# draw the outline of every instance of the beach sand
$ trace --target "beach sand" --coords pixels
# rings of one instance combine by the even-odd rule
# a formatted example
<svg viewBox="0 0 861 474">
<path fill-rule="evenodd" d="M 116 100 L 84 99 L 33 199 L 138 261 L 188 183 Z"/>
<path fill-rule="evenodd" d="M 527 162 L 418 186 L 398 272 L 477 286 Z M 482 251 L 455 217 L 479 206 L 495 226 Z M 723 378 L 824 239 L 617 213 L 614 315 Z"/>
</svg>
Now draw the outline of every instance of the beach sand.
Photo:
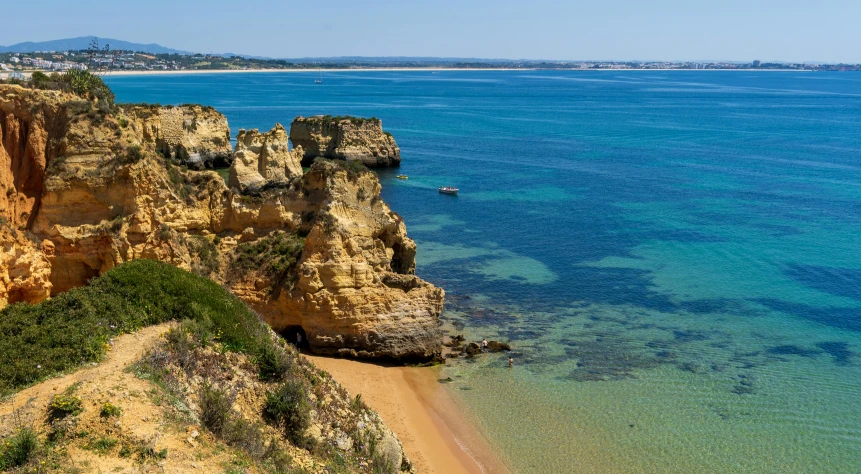
<svg viewBox="0 0 861 474">
<path fill-rule="evenodd" d="M 461 474 L 508 473 L 508 470 L 470 419 L 469 415 L 461 408 L 439 382 L 439 368 L 415 368 L 379 365 L 373 363 L 315 356 L 305 356 L 321 369 L 328 372 L 354 396 L 360 394 L 363 401 L 380 415 L 388 427 L 397 434 L 407 455 L 414 464 L 416 471 L 422 474 Z"/>
</svg>

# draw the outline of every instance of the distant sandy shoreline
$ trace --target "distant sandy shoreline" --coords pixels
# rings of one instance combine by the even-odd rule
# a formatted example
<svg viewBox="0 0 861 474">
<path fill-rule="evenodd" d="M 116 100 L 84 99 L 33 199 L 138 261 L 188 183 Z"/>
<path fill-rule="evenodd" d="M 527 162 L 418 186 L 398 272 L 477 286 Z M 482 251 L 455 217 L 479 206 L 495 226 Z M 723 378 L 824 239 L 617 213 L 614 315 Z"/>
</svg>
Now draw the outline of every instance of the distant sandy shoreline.
<svg viewBox="0 0 861 474">
<path fill-rule="evenodd" d="M 455 401 L 438 381 L 439 369 L 433 367 L 425 368 L 391 367 L 365 362 L 316 356 L 305 356 L 319 368 L 328 372 L 354 396 L 360 393 L 363 401 L 380 415 L 387 426 L 396 433 L 404 446 L 404 450 L 420 474 L 504 474 L 510 472 L 471 421 L 469 415 Z"/>
<path fill-rule="evenodd" d="M 500 70 L 511 71 L 516 70 L 527 71 L 535 69 L 493 68 L 339 68 L 337 69 L 261 69 L 233 70 L 189 70 L 167 71 L 111 71 L 108 76 L 163 75 L 202 74 L 219 74 L 228 73 L 232 74 L 243 73 L 304 73 L 337 72 L 369 72 L 378 71 L 391 72 L 440 71 L 495 71 Z"/>
<path fill-rule="evenodd" d="M 581 72 L 634 72 L 667 71 L 711 72 L 718 71 L 755 72 L 816 72 L 803 70 L 787 69 L 675 69 L 671 68 L 661 69 L 553 69 L 531 68 L 462 68 L 428 67 L 396 68 L 344 68 L 322 69 L 259 69 L 237 70 L 192 70 L 170 71 L 111 71 L 108 76 L 166 75 L 201 74 L 211 74 L 268 73 L 305 73 L 348 72 L 416 72 L 429 71 L 433 72 L 452 71 L 462 72 L 467 71 L 522 71 L 526 72 L 539 71 Z"/>
<path fill-rule="evenodd" d="M 417 72 L 428 71 L 432 72 L 453 71 L 522 71 L 526 72 L 537 71 L 586 72 L 655 72 L 674 71 L 697 72 L 715 72 L 719 71 L 740 72 L 822 72 L 820 71 L 789 69 L 677 69 L 673 68 L 657 69 L 567 69 L 519 68 L 462 68 L 432 67 L 406 67 L 402 68 L 395 67 L 391 68 L 342 68 L 320 69 L 256 69 L 196 70 L 141 71 L 112 71 L 105 76 L 107 77 L 146 76 L 164 76 L 210 74 L 275 73 L 328 73 L 355 72 Z M 0 72 L 0 79 L 6 79 L 11 73 L 9 72 Z M 23 72 L 28 78 L 32 72 Z"/>
</svg>

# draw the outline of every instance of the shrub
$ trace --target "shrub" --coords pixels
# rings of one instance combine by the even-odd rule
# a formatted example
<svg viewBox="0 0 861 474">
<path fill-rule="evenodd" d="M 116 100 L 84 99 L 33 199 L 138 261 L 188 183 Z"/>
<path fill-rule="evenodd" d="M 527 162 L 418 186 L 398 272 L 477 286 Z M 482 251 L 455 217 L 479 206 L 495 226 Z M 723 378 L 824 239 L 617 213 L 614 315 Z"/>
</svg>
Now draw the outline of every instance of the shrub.
<svg viewBox="0 0 861 474">
<path fill-rule="evenodd" d="M 170 239 L 172 235 L 170 226 L 165 223 L 161 223 L 159 229 L 159 238 L 162 240 L 170 240 Z"/>
<path fill-rule="evenodd" d="M 39 446 L 39 441 L 37 436 L 31 428 L 27 427 L 23 427 L 18 429 L 15 433 L 5 440 L 0 445 L 0 470 L 4 470 L 22 466 L 28 463 L 36 452 Z"/>
<path fill-rule="evenodd" d="M 284 430 L 285 435 L 290 441 L 299 446 L 308 444 L 304 434 L 310 423 L 310 413 L 311 407 L 306 394 L 305 387 L 300 380 L 292 379 L 283 383 L 275 390 L 267 393 L 264 409 L 264 417 L 269 421 Z"/>
<path fill-rule="evenodd" d="M 142 160 L 145 156 L 143 151 L 140 146 L 134 145 L 127 148 L 124 154 L 117 156 L 117 161 L 121 164 L 133 164 L 138 162 Z"/>
<path fill-rule="evenodd" d="M 225 391 L 218 389 L 205 382 L 201 387 L 199 394 L 199 417 L 202 425 L 210 431 L 218 436 L 222 436 L 230 418 L 233 401 Z"/>
<path fill-rule="evenodd" d="M 358 411 L 364 410 L 368 408 L 366 404 L 364 402 L 361 397 L 361 394 L 357 394 L 351 403 L 351 406 L 353 410 Z"/>
<path fill-rule="evenodd" d="M 102 407 L 100 411 L 100 417 L 105 418 L 117 417 L 121 415 L 122 411 L 120 407 L 109 402 L 106 402 Z"/>
<path fill-rule="evenodd" d="M 371 171 L 363 164 L 359 161 L 336 159 L 337 160 L 332 160 L 320 157 L 315 158 L 311 168 L 312 170 L 316 165 L 320 170 L 319 166 L 333 165 L 337 169 L 343 169 L 347 174 L 349 179 L 355 182 L 363 174 Z"/>
<path fill-rule="evenodd" d="M 91 450 L 103 455 L 111 451 L 119 442 L 116 438 L 110 437 L 103 437 L 92 441 L 84 446 L 85 449 Z"/>
<path fill-rule="evenodd" d="M 207 277 L 218 269 L 219 265 L 218 256 L 218 249 L 215 242 L 204 236 L 199 236 L 195 235 L 189 241 L 189 251 L 193 254 L 197 253 L 198 261 L 194 262 L 192 266 L 193 271 L 199 275 Z"/>
<path fill-rule="evenodd" d="M 82 402 L 81 398 L 77 396 L 69 394 L 59 394 L 53 396 L 48 406 L 48 419 L 52 421 L 62 419 L 68 416 L 76 416 L 83 411 Z"/>
<path fill-rule="evenodd" d="M 234 261 L 233 270 L 243 273 L 254 270 L 260 270 L 269 277 L 275 287 L 285 282 L 291 274 L 304 248 L 304 239 L 288 233 L 278 231 L 256 241 L 237 245 Z"/>
<path fill-rule="evenodd" d="M 259 349 L 256 362 L 259 370 L 259 378 L 264 381 L 281 380 L 287 376 L 293 367 L 293 361 L 286 353 L 273 345 L 264 345 Z"/>
<path fill-rule="evenodd" d="M 67 114 L 72 115 L 70 116 L 84 115 L 88 113 L 92 110 L 92 103 L 87 100 L 80 100 L 78 101 L 70 101 L 67 106 Z"/>
<path fill-rule="evenodd" d="M 97 101 L 100 107 L 105 107 L 108 111 L 114 104 L 115 95 L 99 76 L 88 71 L 72 69 L 60 74 L 55 73 L 50 76 L 38 71 L 32 74 L 29 84 L 33 89 L 60 90 L 73 93 L 81 97 Z"/>
</svg>

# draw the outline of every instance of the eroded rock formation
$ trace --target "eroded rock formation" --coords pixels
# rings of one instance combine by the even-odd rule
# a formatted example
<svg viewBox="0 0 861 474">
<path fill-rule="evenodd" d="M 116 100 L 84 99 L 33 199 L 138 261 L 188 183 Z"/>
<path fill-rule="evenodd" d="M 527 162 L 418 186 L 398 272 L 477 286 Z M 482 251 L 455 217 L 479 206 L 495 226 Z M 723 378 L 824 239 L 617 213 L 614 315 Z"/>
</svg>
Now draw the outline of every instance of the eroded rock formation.
<svg viewBox="0 0 861 474">
<path fill-rule="evenodd" d="M 168 158 L 175 158 L 188 167 L 196 170 L 217 168 L 229 166 L 231 162 L 230 131 L 226 117 L 212 108 L 195 105 L 187 105 L 176 107 L 164 107 L 139 105 L 125 108 L 125 113 L 141 130 L 143 139 L 154 144 L 158 152 Z"/>
<path fill-rule="evenodd" d="M 236 155 L 256 183 L 251 194 L 228 188 L 216 172 L 187 170 L 188 159 L 177 149 L 206 156 L 222 156 L 226 139 L 219 125 L 224 116 L 203 108 L 182 107 L 184 135 L 166 133 L 165 123 L 174 123 L 178 114 L 149 107 L 147 117 L 138 106 L 105 113 L 75 96 L 0 84 L 3 147 L 0 151 L 0 213 L 7 228 L 0 236 L 3 252 L 0 256 L 0 302 L 33 301 L 85 284 L 91 278 L 127 260 L 151 257 L 205 275 L 227 286 L 254 308 L 277 330 L 302 331 L 314 352 L 366 357 L 388 357 L 398 359 L 427 359 L 441 352 L 440 317 L 444 292 L 414 276 L 416 248 L 400 218 L 379 198 L 380 184 L 373 173 L 331 162 L 317 162 L 303 175 L 297 163 L 300 152 L 287 150 L 286 131 L 278 125 L 268 133 L 246 132 L 239 136 Z M 233 165 L 240 188 L 244 188 L 238 164 Z M 185 125 L 197 123 L 197 134 Z M 217 130 L 200 136 L 202 129 Z"/>
<path fill-rule="evenodd" d="M 382 130 L 382 122 L 375 118 L 368 119 L 349 117 L 316 116 L 312 117 L 297 117 L 291 124 L 290 139 L 294 145 L 304 150 L 303 164 L 307 166 L 317 157 L 357 161 L 369 167 L 387 167 L 400 165 L 400 151 L 393 137 Z"/>
<path fill-rule="evenodd" d="M 301 161 L 303 154 L 301 147 L 290 151 L 287 133 L 281 124 L 276 124 L 274 128 L 268 132 L 262 134 L 256 129 L 239 131 L 233 159 L 229 174 L 228 185 L 244 191 L 250 187 L 257 188 L 268 182 L 277 182 L 288 181 L 302 174 L 302 168 Z"/>
</svg>

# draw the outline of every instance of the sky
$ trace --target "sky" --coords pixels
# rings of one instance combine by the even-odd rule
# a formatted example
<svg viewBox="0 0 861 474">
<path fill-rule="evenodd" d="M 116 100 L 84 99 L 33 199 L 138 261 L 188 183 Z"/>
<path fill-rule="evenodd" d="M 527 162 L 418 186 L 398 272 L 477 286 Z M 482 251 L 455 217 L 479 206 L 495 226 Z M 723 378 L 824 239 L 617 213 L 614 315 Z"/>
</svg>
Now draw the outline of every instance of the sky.
<svg viewBox="0 0 861 474">
<path fill-rule="evenodd" d="M 92 35 L 142 43 L 156 43 L 176 49 L 207 53 L 235 53 L 283 58 L 349 56 L 424 56 L 577 60 L 696 60 L 861 62 L 861 0 L 482 0 L 327 0 L 323 1 L 197 0 L 40 0 L 24 1 L 0 0 L 0 17 L 22 20 L 1 22 L 0 45 Z"/>
</svg>

